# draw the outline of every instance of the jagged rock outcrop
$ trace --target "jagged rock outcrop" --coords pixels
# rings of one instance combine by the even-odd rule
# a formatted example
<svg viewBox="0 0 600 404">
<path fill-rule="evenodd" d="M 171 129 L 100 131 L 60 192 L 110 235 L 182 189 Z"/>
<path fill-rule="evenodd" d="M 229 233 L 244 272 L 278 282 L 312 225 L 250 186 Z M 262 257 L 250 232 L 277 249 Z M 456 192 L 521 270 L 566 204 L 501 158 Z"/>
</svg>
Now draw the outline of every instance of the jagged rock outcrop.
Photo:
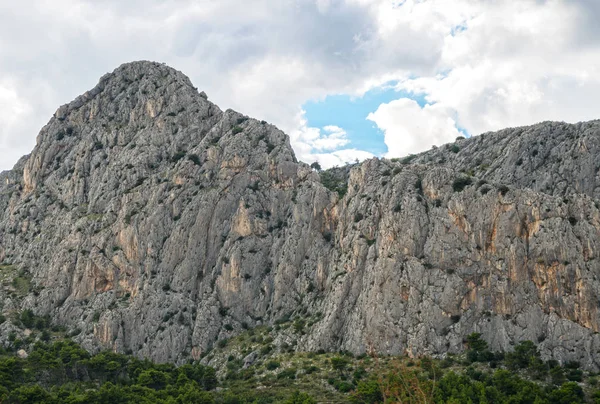
<svg viewBox="0 0 600 404">
<path fill-rule="evenodd" d="M 28 307 L 40 315 L 49 314 L 56 323 L 80 331 L 75 339 L 91 350 L 107 348 L 169 362 L 198 358 L 216 342 L 249 327 L 286 318 L 304 319 L 304 334 L 283 330 L 280 339 L 302 350 L 340 350 L 437 355 L 464 350 L 463 336 L 480 331 L 494 349 L 508 350 L 520 339 L 537 341 L 544 357 L 578 361 L 590 369 L 600 368 L 599 264 L 600 234 L 600 122 L 568 124 L 548 123 L 469 138 L 401 161 L 374 159 L 322 176 L 296 160 L 286 135 L 273 126 L 230 110 L 223 112 L 195 89 L 185 75 L 158 63 L 136 62 L 120 66 L 93 89 L 58 110 L 38 136 L 36 148 L 10 171 L 0 174 L 0 272 L 4 287 L 0 295 L 5 316 Z M 0 324 L 0 340 L 5 340 L 12 323 Z"/>
</svg>

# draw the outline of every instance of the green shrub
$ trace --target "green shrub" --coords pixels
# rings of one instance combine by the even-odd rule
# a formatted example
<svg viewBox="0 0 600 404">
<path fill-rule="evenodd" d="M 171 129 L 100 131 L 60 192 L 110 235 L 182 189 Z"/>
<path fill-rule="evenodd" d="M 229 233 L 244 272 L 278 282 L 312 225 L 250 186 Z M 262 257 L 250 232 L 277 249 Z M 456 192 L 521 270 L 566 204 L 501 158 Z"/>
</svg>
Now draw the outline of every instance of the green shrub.
<svg viewBox="0 0 600 404">
<path fill-rule="evenodd" d="M 201 166 L 201 164 L 200 157 L 196 154 L 192 154 L 188 156 L 189 160 L 192 161 L 195 165 L 200 166 Z"/>
<path fill-rule="evenodd" d="M 296 377 L 297 369 L 295 368 L 289 368 L 281 371 L 277 376 L 278 379 L 295 379 Z"/>
<path fill-rule="evenodd" d="M 344 197 L 347 192 L 347 183 L 343 179 L 335 177 L 331 171 L 322 171 L 320 174 L 321 182 L 326 188 L 333 192 L 337 192 L 340 198 Z"/>
<path fill-rule="evenodd" d="M 330 359 L 330 363 L 331 363 L 333 369 L 339 372 L 340 372 L 344 371 L 347 367 L 349 365 L 350 361 L 348 358 L 339 356 L 337 356 Z"/>
<path fill-rule="evenodd" d="M 303 333 L 304 328 L 306 324 L 306 321 L 302 319 L 299 318 L 294 321 L 294 325 L 293 325 L 295 333 Z"/>
<path fill-rule="evenodd" d="M 182 151 L 178 151 L 171 157 L 171 161 L 172 163 L 176 163 L 184 157 L 185 157 L 186 153 Z"/>
<path fill-rule="evenodd" d="M 504 185 L 500 185 L 498 188 L 498 189 L 502 196 L 504 196 L 508 193 L 509 189 L 508 186 Z"/>
<path fill-rule="evenodd" d="M 402 163 L 400 164 L 406 165 L 412 162 L 417 156 L 412 154 L 408 156 L 403 158 L 400 162 Z"/>
<path fill-rule="evenodd" d="M 317 402 L 316 400 L 309 395 L 305 393 L 302 393 L 298 391 L 295 391 L 291 396 L 281 403 L 286 404 L 316 404 Z"/>
<path fill-rule="evenodd" d="M 462 192 L 466 186 L 471 185 L 473 180 L 469 177 L 459 177 L 454 180 L 453 184 L 453 188 L 454 192 Z"/>
</svg>

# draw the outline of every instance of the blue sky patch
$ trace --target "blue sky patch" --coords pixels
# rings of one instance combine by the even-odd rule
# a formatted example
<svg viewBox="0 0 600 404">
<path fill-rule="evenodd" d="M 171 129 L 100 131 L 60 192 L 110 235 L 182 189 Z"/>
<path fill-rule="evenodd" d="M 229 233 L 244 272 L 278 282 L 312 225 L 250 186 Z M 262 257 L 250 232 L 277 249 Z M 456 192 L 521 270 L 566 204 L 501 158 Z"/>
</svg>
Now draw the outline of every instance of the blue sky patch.
<svg viewBox="0 0 600 404">
<path fill-rule="evenodd" d="M 387 85 L 369 91 L 361 97 L 354 97 L 347 95 L 331 95 L 322 100 L 310 101 L 302 106 L 308 126 L 322 129 L 329 125 L 335 125 L 345 130 L 350 143 L 344 147 L 368 151 L 376 155 L 381 155 L 387 152 L 383 133 L 373 122 L 366 119 L 369 113 L 376 111 L 380 105 L 401 98 L 410 98 L 414 100 L 422 107 L 426 104 L 425 95 L 417 95 L 395 90 L 392 82 Z"/>
</svg>

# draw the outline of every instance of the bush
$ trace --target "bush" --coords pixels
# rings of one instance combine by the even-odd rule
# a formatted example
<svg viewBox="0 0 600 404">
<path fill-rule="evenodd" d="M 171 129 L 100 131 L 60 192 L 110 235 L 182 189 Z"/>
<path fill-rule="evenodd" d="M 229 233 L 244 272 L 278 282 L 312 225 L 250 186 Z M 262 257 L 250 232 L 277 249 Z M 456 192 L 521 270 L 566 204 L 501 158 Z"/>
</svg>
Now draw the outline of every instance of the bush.
<svg viewBox="0 0 600 404">
<path fill-rule="evenodd" d="M 328 171 L 322 171 L 320 174 L 321 183 L 328 189 L 333 192 L 337 192 L 339 197 L 342 198 L 347 192 L 347 184 L 344 180 L 340 178 L 336 178 L 332 172 Z"/>
<path fill-rule="evenodd" d="M 24 327 L 29 328 L 33 328 L 35 323 L 35 316 L 32 311 L 33 310 L 27 309 L 23 311 L 22 311 L 19 317 L 20 320 Z"/>
<path fill-rule="evenodd" d="M 479 352 L 486 350 L 488 346 L 487 342 L 481 338 L 481 334 L 479 333 L 473 333 L 469 335 L 468 335 L 466 339 L 467 345 L 469 349 L 474 351 Z"/>
<path fill-rule="evenodd" d="M 295 379 L 296 377 L 297 369 L 295 368 L 289 368 L 280 372 L 277 376 L 278 379 Z"/>
<path fill-rule="evenodd" d="M 344 357 L 337 356 L 332 358 L 331 357 L 330 363 L 331 361 L 332 368 L 337 371 L 340 372 L 344 371 L 350 362 L 348 358 Z"/>
<path fill-rule="evenodd" d="M 306 323 L 305 320 L 301 319 L 296 319 L 293 326 L 296 333 L 303 333 L 304 328 Z"/>
<path fill-rule="evenodd" d="M 459 177 L 454 180 L 453 184 L 453 188 L 454 192 L 462 192 L 466 186 L 472 184 L 472 179 L 469 177 Z"/>
<path fill-rule="evenodd" d="M 172 163 L 176 163 L 184 157 L 185 157 L 186 153 L 182 151 L 178 151 L 171 157 L 171 161 Z"/>
<path fill-rule="evenodd" d="M 400 162 L 402 163 L 400 164 L 406 165 L 412 162 L 417 156 L 412 154 L 408 156 L 403 158 Z"/>
<path fill-rule="evenodd" d="M 540 359 L 540 354 L 532 341 L 523 341 L 514 347 L 513 352 L 510 352 L 505 355 L 505 363 L 509 369 L 514 370 L 529 368 L 536 364 Z"/>
<path fill-rule="evenodd" d="M 498 189 L 502 196 L 504 196 L 508 193 L 509 189 L 506 185 L 500 185 L 498 188 Z"/>
<path fill-rule="evenodd" d="M 142 372 L 139 376 L 137 380 L 138 384 L 152 389 L 159 390 L 164 389 L 168 385 L 169 381 L 169 375 L 161 371 L 153 369 L 149 369 Z"/>
<path fill-rule="evenodd" d="M 572 404 L 583 403 L 585 402 L 585 398 L 583 390 L 577 383 L 573 382 L 567 382 L 562 385 L 558 390 L 553 391 L 550 395 L 550 402 L 560 404 Z"/>
<path fill-rule="evenodd" d="M 280 362 L 273 360 L 271 360 L 265 364 L 266 369 L 271 371 L 276 369 L 280 367 Z"/>
<path fill-rule="evenodd" d="M 189 160 L 193 162 L 195 165 L 200 166 L 201 166 L 201 162 L 199 156 L 196 154 L 192 154 L 188 156 Z"/>
<path fill-rule="evenodd" d="M 363 403 L 374 404 L 379 403 L 383 401 L 382 388 L 376 380 L 360 381 L 357 386 L 355 391 L 351 397 L 351 402 L 356 403 Z"/>
<path fill-rule="evenodd" d="M 273 349 L 272 345 L 268 344 L 270 345 L 266 345 L 262 347 L 261 346 L 260 353 L 262 355 L 266 355 L 272 351 Z"/>
<path fill-rule="evenodd" d="M 422 182 L 423 181 L 419 178 L 415 183 L 414 185 L 415 189 L 418 193 L 420 195 L 424 194 L 423 193 Z"/>
<path fill-rule="evenodd" d="M 300 393 L 299 391 L 295 391 L 289 398 L 282 402 L 284 404 L 316 404 L 317 402 L 316 400 L 309 395 L 305 393 Z"/>
</svg>

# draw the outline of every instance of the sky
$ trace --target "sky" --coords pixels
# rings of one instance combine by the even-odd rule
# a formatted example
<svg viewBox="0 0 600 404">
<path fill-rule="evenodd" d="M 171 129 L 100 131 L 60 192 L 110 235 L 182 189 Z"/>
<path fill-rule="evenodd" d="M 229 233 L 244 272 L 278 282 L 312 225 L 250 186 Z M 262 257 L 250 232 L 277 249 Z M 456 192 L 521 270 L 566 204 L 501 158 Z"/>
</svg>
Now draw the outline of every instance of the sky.
<svg viewBox="0 0 600 404">
<path fill-rule="evenodd" d="M 58 107 L 95 86 L 102 75 L 131 60 L 151 60 L 163 62 L 185 73 L 214 103 L 272 123 L 288 133 L 298 159 L 310 163 L 318 160 L 324 168 L 373 157 L 400 157 L 452 141 L 458 136 L 475 136 L 484 132 L 549 120 L 575 122 L 600 118 L 600 0 L 265 0 L 23 0 L 16 2 L 0 0 L 0 170 L 10 169 L 21 156 L 32 151 L 38 133 Z"/>
</svg>

